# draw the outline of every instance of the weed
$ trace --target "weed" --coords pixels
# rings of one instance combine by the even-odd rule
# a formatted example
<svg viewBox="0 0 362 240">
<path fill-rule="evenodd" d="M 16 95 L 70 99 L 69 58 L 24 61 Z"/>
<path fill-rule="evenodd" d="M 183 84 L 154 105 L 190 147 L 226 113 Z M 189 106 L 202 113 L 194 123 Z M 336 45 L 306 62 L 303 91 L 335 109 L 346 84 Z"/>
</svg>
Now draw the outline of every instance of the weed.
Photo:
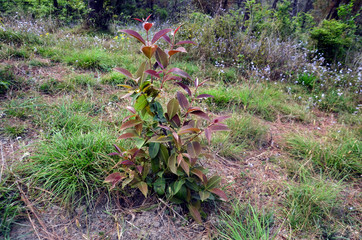
<svg viewBox="0 0 362 240">
<path fill-rule="evenodd" d="M 2 133 L 6 136 L 7 136 L 11 138 L 16 138 L 22 136 L 26 133 L 27 129 L 26 126 L 22 125 L 5 125 L 2 130 L 0 127 L 0 133 Z"/>
<path fill-rule="evenodd" d="M 101 83 L 106 84 L 114 85 L 123 84 L 127 81 L 125 76 L 117 72 L 113 72 L 115 71 L 108 73 L 102 76 L 101 81 Z"/>
</svg>

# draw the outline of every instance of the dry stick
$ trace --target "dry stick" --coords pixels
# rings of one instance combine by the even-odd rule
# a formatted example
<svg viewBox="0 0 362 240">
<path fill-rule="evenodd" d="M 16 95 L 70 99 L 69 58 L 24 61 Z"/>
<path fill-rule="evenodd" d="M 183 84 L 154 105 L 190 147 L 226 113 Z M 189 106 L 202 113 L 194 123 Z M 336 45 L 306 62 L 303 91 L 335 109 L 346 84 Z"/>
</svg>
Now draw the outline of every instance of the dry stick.
<svg viewBox="0 0 362 240">
<path fill-rule="evenodd" d="M 18 181 L 16 181 L 17 187 L 19 190 L 22 196 L 21 197 L 22 200 L 34 215 L 43 229 L 42 230 L 48 235 L 49 239 L 53 240 L 54 239 L 58 239 L 60 238 L 53 236 L 55 235 L 49 232 L 48 232 L 45 224 L 36 213 L 36 212 L 32 205 L 26 196 L 24 192 L 20 187 Z"/>
<path fill-rule="evenodd" d="M 2 179 L 3 169 L 4 171 L 5 162 L 3 152 L 3 145 L 1 141 L 1 158 L 2 164 L 0 174 L 0 183 Z"/>
<path fill-rule="evenodd" d="M 28 210 L 27 212 L 26 210 L 28 217 L 28 218 L 33 228 L 35 233 L 39 240 L 41 240 L 41 237 L 40 237 L 35 225 L 34 222 L 31 217 Z"/>
<path fill-rule="evenodd" d="M 188 223 L 190 222 L 182 216 L 177 212 L 170 206 L 160 198 L 157 199 L 166 206 L 175 213 L 175 214 Z"/>
</svg>

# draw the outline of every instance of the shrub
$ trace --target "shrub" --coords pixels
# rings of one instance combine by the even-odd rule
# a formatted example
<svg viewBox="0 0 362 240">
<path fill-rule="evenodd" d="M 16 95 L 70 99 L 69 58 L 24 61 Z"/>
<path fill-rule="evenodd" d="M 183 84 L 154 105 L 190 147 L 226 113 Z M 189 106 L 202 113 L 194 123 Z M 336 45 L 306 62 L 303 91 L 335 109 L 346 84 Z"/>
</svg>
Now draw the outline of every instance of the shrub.
<svg viewBox="0 0 362 240">
<path fill-rule="evenodd" d="M 316 43 L 317 50 L 324 54 L 323 55 L 328 62 L 334 62 L 339 61 L 344 62 L 346 57 L 347 51 L 352 45 L 353 41 L 353 35 L 351 32 L 350 26 L 337 20 L 333 19 L 331 20 L 323 20 L 321 26 L 314 28 L 311 32 L 311 37 Z"/>
<path fill-rule="evenodd" d="M 189 74 L 178 68 L 169 68 L 171 57 L 177 53 L 186 52 L 185 48 L 179 46 L 185 44 L 195 44 L 191 41 L 183 41 L 175 42 L 175 36 L 180 27 L 174 30 L 170 29 L 164 29 L 154 34 L 150 41 L 149 31 L 153 24 L 146 21 L 149 17 L 145 20 L 136 19 L 143 22 L 143 27 L 146 31 L 146 40 L 138 33 L 132 30 L 119 30 L 137 39 L 142 45 L 141 50 L 147 59 L 140 66 L 138 71 L 134 75 L 124 68 L 114 68 L 135 83 L 123 86 L 130 92 L 126 95 L 132 98 L 133 106 L 126 107 L 132 115 L 125 118 L 120 129 L 124 131 L 119 139 L 133 139 L 134 147 L 128 150 L 115 145 L 116 152 L 110 154 L 117 156 L 121 159 L 115 168 L 114 172 L 106 178 L 106 182 L 110 182 L 113 189 L 118 183 L 122 183 L 122 187 L 129 186 L 133 188 L 137 188 L 147 197 L 152 189 L 160 196 L 166 196 L 168 200 L 177 203 L 186 203 L 190 213 L 197 222 L 201 222 L 200 207 L 201 202 L 219 197 L 226 200 L 227 196 L 218 186 L 221 180 L 220 176 L 213 176 L 209 178 L 205 175 L 207 170 L 199 165 L 198 161 L 203 154 L 203 149 L 200 143 L 201 134 L 204 134 L 209 144 L 213 132 L 228 130 L 227 125 L 220 123 L 228 117 L 224 116 L 211 119 L 207 113 L 195 105 L 198 99 L 211 98 L 208 94 L 198 94 L 198 89 L 207 81 L 199 82 L 197 78 L 193 81 L 194 91 L 188 86 L 182 82 L 183 77 L 191 81 Z M 175 84 L 185 90 L 186 94 L 178 91 L 175 97 L 167 98 L 166 84 L 171 81 L 175 81 Z M 169 50 L 164 51 L 155 44 L 162 36 L 169 45 Z M 151 62 L 155 55 L 156 63 Z M 167 101 L 165 110 L 162 104 Z M 172 32 L 171 38 L 166 34 Z"/>
</svg>

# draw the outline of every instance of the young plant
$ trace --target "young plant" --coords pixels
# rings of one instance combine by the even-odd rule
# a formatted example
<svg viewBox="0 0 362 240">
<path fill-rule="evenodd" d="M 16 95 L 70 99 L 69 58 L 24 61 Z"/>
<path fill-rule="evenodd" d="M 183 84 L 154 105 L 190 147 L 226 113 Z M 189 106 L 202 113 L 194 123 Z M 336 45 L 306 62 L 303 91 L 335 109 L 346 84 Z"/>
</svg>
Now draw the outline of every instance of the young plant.
<svg viewBox="0 0 362 240">
<path fill-rule="evenodd" d="M 148 22 L 149 17 L 144 21 L 137 19 L 142 22 L 147 36 L 146 40 L 138 33 L 132 30 L 121 30 L 119 31 L 130 35 L 143 44 L 141 50 L 147 59 L 140 66 L 137 72 L 133 74 L 122 68 L 113 69 L 128 77 L 133 84 L 123 85 L 129 92 L 123 97 L 131 97 L 133 105 L 125 107 L 131 114 L 124 119 L 120 129 L 125 132 L 118 138 L 123 140 L 132 139 L 136 147 L 127 150 L 115 145 L 117 151 L 109 155 L 117 155 L 121 159 L 114 167 L 115 172 L 108 176 L 104 181 L 112 184 L 111 189 L 121 182 L 123 188 L 127 186 L 139 189 L 146 198 L 152 189 L 160 196 L 164 196 L 169 200 L 175 203 L 186 203 L 192 216 L 197 222 L 201 222 L 200 203 L 207 200 L 213 200 L 217 197 L 227 201 L 227 196 L 219 187 L 221 177 L 213 176 L 209 178 L 205 175 L 207 170 L 199 165 L 198 161 L 204 154 L 204 150 L 201 144 L 201 138 L 204 133 L 209 144 L 214 131 L 229 131 L 228 127 L 222 123 L 229 116 L 222 116 L 212 119 L 201 108 L 196 106 L 197 100 L 213 97 L 207 94 L 198 95 L 198 89 L 207 81 L 199 82 L 197 77 L 194 81 L 194 90 L 182 82 L 183 79 L 192 80 L 188 73 L 178 68 L 170 68 L 171 57 L 178 53 L 187 51 L 179 45 L 195 43 L 191 41 L 183 41 L 175 42 L 175 36 L 181 26 L 173 30 L 169 28 L 156 32 L 150 42 L 149 31 L 153 24 Z M 162 105 L 161 99 L 167 99 L 167 95 L 164 87 L 166 83 L 172 81 L 186 92 L 178 91 L 175 97 L 168 100 L 166 106 Z M 169 49 L 163 50 L 155 44 L 162 37 L 169 45 Z M 166 34 L 171 33 L 171 38 Z"/>
</svg>

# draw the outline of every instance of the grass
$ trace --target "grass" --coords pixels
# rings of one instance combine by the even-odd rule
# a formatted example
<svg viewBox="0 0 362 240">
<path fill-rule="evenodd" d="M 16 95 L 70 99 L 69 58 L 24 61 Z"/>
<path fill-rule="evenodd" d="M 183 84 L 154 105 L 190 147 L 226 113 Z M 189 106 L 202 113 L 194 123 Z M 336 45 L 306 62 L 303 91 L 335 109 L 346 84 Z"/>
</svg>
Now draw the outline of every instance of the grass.
<svg viewBox="0 0 362 240">
<path fill-rule="evenodd" d="M 246 150 L 251 150 L 260 149 L 268 145 L 268 130 L 266 126 L 262 122 L 256 118 L 250 115 L 246 114 L 242 115 L 234 113 L 231 118 L 226 121 L 226 123 L 229 127 L 231 131 L 229 132 L 222 132 L 215 134 L 212 141 L 212 145 L 214 150 L 218 152 L 225 157 L 239 159 L 241 154 Z"/>
<path fill-rule="evenodd" d="M 251 85 L 234 85 L 232 88 L 222 84 L 218 87 L 202 91 L 201 93 L 213 94 L 214 98 L 208 102 L 212 110 L 218 111 L 229 108 L 234 109 L 242 109 L 251 114 L 255 114 L 268 121 L 275 121 L 278 117 L 288 119 L 292 119 L 304 121 L 308 120 L 309 116 L 309 111 L 303 106 L 294 103 L 290 103 L 291 100 L 289 96 L 283 92 L 280 88 L 271 84 L 258 84 L 256 83 Z"/>
<path fill-rule="evenodd" d="M 332 218 L 332 211 L 336 208 L 341 207 L 339 204 L 339 197 L 342 187 L 341 182 L 335 183 L 329 179 L 325 179 L 321 177 L 317 178 L 313 178 L 308 176 L 309 177 L 302 178 L 300 183 L 289 184 L 284 203 L 288 210 L 287 217 L 291 228 L 297 231 L 304 231 L 308 230 L 315 231 L 325 224 Z"/>
<path fill-rule="evenodd" d="M 92 200 L 99 194 L 102 189 L 105 189 L 105 185 L 103 184 L 105 173 L 108 172 L 115 163 L 106 155 L 114 149 L 112 145 L 115 141 L 116 137 L 110 132 L 106 130 L 100 130 L 87 133 L 72 130 L 72 133 L 64 133 L 58 132 L 47 141 L 41 142 L 38 147 L 37 153 L 33 154 L 30 163 L 24 168 L 30 178 L 29 181 L 33 184 L 40 186 L 53 193 L 56 198 L 54 199 L 59 201 L 66 206 L 72 209 L 82 203 L 91 204 Z"/>
<path fill-rule="evenodd" d="M 229 213 L 222 211 L 221 210 L 221 214 L 218 225 L 216 226 L 220 239 L 235 240 L 256 240 L 254 239 L 267 240 L 274 239 L 275 237 L 271 232 L 271 227 L 273 226 L 274 218 L 273 213 L 262 210 L 261 211 L 256 207 L 254 207 L 250 204 L 243 205 L 239 202 L 232 203 L 231 209 L 233 210 Z"/>
<path fill-rule="evenodd" d="M 311 161 L 315 168 L 325 172 L 329 172 L 334 174 L 338 178 L 359 177 L 362 173 L 362 155 L 361 151 L 362 147 L 361 134 L 361 129 L 356 127 L 355 131 L 344 129 L 331 131 L 328 135 L 320 140 L 319 141 L 309 136 L 301 135 L 294 135 L 287 138 L 288 151 L 296 158 L 306 161 Z"/>
</svg>

